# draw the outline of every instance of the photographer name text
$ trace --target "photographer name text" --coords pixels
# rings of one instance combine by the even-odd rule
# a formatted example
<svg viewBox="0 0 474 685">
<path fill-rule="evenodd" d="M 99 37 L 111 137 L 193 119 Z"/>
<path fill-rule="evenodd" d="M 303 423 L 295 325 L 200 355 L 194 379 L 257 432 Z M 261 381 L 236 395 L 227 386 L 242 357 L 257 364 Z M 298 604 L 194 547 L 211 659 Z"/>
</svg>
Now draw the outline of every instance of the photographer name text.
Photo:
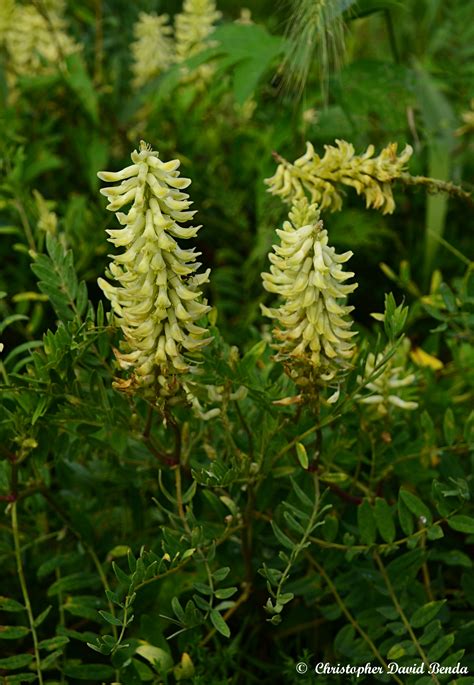
<svg viewBox="0 0 474 685">
<path fill-rule="evenodd" d="M 393 662 L 389 662 L 386 667 L 375 665 L 368 663 L 361 665 L 339 664 L 335 665 L 325 662 L 320 662 L 315 665 L 313 670 L 316 675 L 354 675 L 358 678 L 367 675 L 380 675 L 384 673 L 404 675 L 418 674 L 439 675 L 469 675 L 469 669 L 460 663 L 450 666 L 443 666 L 438 662 L 403 665 Z M 306 662 L 299 662 L 296 666 L 296 671 L 301 674 L 307 673 L 310 668 Z"/>
</svg>

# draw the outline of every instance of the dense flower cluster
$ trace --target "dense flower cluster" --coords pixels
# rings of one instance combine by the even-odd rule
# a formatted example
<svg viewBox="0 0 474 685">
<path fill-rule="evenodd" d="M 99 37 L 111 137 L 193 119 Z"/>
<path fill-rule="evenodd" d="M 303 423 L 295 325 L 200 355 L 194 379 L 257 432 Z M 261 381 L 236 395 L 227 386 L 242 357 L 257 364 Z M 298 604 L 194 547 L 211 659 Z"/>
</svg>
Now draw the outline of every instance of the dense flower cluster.
<svg viewBox="0 0 474 685">
<path fill-rule="evenodd" d="M 133 84 L 136 88 L 140 87 L 150 80 L 156 77 L 173 63 L 175 57 L 174 52 L 174 45 L 172 37 L 172 28 L 169 24 L 169 19 L 168 15 L 149 14 L 141 12 L 137 21 L 134 26 L 133 31 L 135 39 L 131 46 L 133 61 L 132 67 L 133 75 Z"/>
<path fill-rule="evenodd" d="M 182 12 L 176 15 L 175 22 L 176 48 L 177 60 L 178 62 L 186 59 L 200 52 L 205 48 L 209 46 L 209 37 L 214 30 L 214 24 L 220 18 L 221 14 L 216 8 L 216 4 L 214 0 L 184 0 Z"/>
<path fill-rule="evenodd" d="M 353 353 L 354 346 L 351 340 L 356 333 L 350 330 L 352 323 L 348 315 L 354 308 L 343 303 L 347 295 L 355 290 L 357 284 L 343 284 L 355 274 L 344 271 L 342 266 L 352 255 L 351 251 L 338 256 L 334 249 L 328 245 L 328 236 L 319 217 L 319 211 L 316 205 L 311 206 L 305 198 L 296 201 L 282 230 L 276 230 L 282 244 L 273 246 L 274 252 L 268 255 L 271 262 L 270 273 L 262 273 L 264 289 L 279 295 L 283 301 L 278 308 L 262 307 L 263 313 L 277 321 L 279 326 L 273 333 L 276 339 L 277 359 L 308 364 L 325 381 L 331 380 Z"/>
<path fill-rule="evenodd" d="M 166 69 L 174 63 L 179 63 L 201 52 L 212 45 L 209 39 L 221 14 L 216 8 L 215 0 L 184 0 L 182 11 L 175 15 L 174 26 L 174 34 L 167 15 L 158 15 L 141 12 L 139 18 L 134 27 L 134 40 L 131 46 L 133 61 L 132 69 L 134 76 L 133 83 L 134 87 L 140 87 Z M 195 73 L 203 77 L 212 72 L 212 68 L 208 65 L 202 65 Z"/>
<path fill-rule="evenodd" d="M 4 44 L 7 56 L 7 77 L 12 85 L 18 76 L 31 76 L 48 74 L 57 69 L 57 65 L 63 61 L 65 57 L 80 50 L 80 46 L 68 35 L 66 22 L 63 15 L 64 6 L 60 0 L 44 3 L 44 7 L 41 12 L 35 5 L 29 4 L 21 5 L 8 0 L 0 11 L 0 43 Z"/>
<path fill-rule="evenodd" d="M 367 383 L 363 388 L 371 394 L 358 395 L 357 399 L 361 404 L 372 405 L 380 417 L 385 416 L 389 412 L 390 406 L 405 410 L 414 410 L 418 408 L 418 402 L 402 397 L 412 390 L 416 380 L 415 374 L 406 370 L 408 359 L 408 351 L 407 346 L 401 346 L 397 353 L 389 359 L 382 368 L 382 363 L 384 356 L 384 352 L 377 354 L 369 353 L 366 361 L 365 372 L 365 379 L 375 375 L 374 379 Z M 365 380 L 358 375 L 357 382 L 362 384 Z"/>
<path fill-rule="evenodd" d="M 200 349 L 212 339 L 204 337 L 208 331 L 195 323 L 211 309 L 202 300 L 201 285 L 208 281 L 209 271 L 197 274 L 200 264 L 195 259 L 200 255 L 192 249 L 185 250 L 179 246 L 177 240 L 194 238 L 200 227 L 183 227 L 180 223 L 190 221 L 195 213 L 189 210 L 190 202 L 188 194 L 181 192 L 191 183 L 189 179 L 179 177 L 179 160 L 164 163 L 157 153 L 142 141 L 139 150 L 131 154 L 133 164 L 118 172 L 99 172 L 98 177 L 104 181 L 121 183 L 101 190 L 109 201 L 107 208 L 114 212 L 131 203 L 128 213 L 117 212 L 116 216 L 123 228 L 108 230 L 110 242 L 126 251 L 115 257 L 109 267 L 110 275 L 119 285 L 113 285 L 101 278 L 99 285 L 111 303 L 117 322 L 123 330 L 126 344 L 124 349 L 116 354 L 120 367 L 133 370 L 132 378 L 117 384 L 124 389 L 136 386 L 151 386 L 158 380 L 164 392 L 168 391 L 170 377 L 190 369 L 190 363 L 186 355 Z"/>
<path fill-rule="evenodd" d="M 378 156 L 374 157 L 374 148 L 371 144 L 363 155 L 356 155 L 352 144 L 342 140 L 336 140 L 336 146 L 325 145 L 325 153 L 322 158 L 316 153 L 312 144 L 308 142 L 305 154 L 292 164 L 280 158 L 280 163 L 274 176 L 266 180 L 270 192 L 289 202 L 305 197 L 305 191 L 309 194 L 311 201 L 318 204 L 321 209 L 340 210 L 342 206 L 342 197 L 339 184 L 353 187 L 360 194 L 365 196 L 367 206 L 381 210 L 383 214 L 392 213 L 395 207 L 392 191 L 392 182 L 405 171 L 405 166 L 412 153 L 412 147 L 407 145 L 402 153 L 397 157 L 397 144 L 389 144 Z"/>
</svg>

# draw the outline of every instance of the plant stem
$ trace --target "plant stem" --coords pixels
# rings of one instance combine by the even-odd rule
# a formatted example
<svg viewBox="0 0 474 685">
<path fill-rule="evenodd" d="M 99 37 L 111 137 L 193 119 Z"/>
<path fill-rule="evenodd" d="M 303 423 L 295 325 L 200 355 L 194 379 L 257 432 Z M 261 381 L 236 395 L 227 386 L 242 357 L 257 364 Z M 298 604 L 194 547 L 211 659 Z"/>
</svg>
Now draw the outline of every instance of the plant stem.
<svg viewBox="0 0 474 685">
<path fill-rule="evenodd" d="M 384 11 L 385 22 L 387 30 L 390 46 L 392 52 L 393 58 L 395 63 L 399 63 L 400 59 L 398 50 L 394 28 L 392 17 L 390 10 L 387 7 Z"/>
<path fill-rule="evenodd" d="M 430 670 L 429 661 L 415 634 L 414 633 L 409 621 L 399 602 L 387 572 L 378 552 L 374 552 L 374 559 L 378 567 L 383 578 L 390 597 L 413 643 L 429 673 Z M 434 682 L 440 685 L 439 681 L 435 674 L 432 673 L 431 675 Z"/>
<path fill-rule="evenodd" d="M 349 551 L 349 550 L 365 552 L 365 551 L 374 550 L 378 552 L 388 551 L 408 542 L 418 537 L 426 535 L 428 528 L 424 527 L 410 535 L 390 543 L 384 543 L 376 545 L 346 545 L 339 543 L 330 542 L 312 536 L 308 537 L 310 541 L 323 548 L 332 549 L 343 551 Z M 444 518 L 438 520 L 433 523 L 433 526 L 439 525 L 447 520 Z"/>
<path fill-rule="evenodd" d="M 419 175 L 415 177 L 407 173 L 401 175 L 395 180 L 401 182 L 406 185 L 413 186 L 422 186 L 426 188 L 427 192 L 432 193 L 440 193 L 442 192 L 465 201 L 472 206 L 474 206 L 474 200 L 471 193 L 463 189 L 462 187 L 451 182 L 423 176 Z"/>
<path fill-rule="evenodd" d="M 13 203 L 20 216 L 21 221 L 30 250 L 36 253 L 36 244 L 34 239 L 32 230 L 26 212 L 22 203 L 17 197 Z"/>
<path fill-rule="evenodd" d="M 244 583 L 243 586 L 243 591 L 239 597 L 235 602 L 233 606 L 228 609 L 223 616 L 225 622 L 227 622 L 240 606 L 248 600 L 250 596 L 251 592 L 251 588 L 248 584 Z M 216 633 L 216 629 L 212 628 L 199 644 L 200 648 L 201 647 L 205 646 Z"/>
<path fill-rule="evenodd" d="M 425 559 L 423 563 L 421 568 L 422 572 L 423 582 L 425 589 L 426 594 L 429 601 L 434 601 L 434 596 L 431 587 L 431 580 L 428 565 Z M 426 534 L 424 531 L 421 537 L 420 546 L 424 553 L 426 549 Z"/>
<path fill-rule="evenodd" d="M 58 504 L 46 486 L 42 485 L 39 490 L 43 496 L 64 522 L 72 533 L 79 541 L 91 558 L 95 566 L 105 591 L 110 591 L 110 587 L 108 583 L 107 578 L 101 563 L 95 551 L 84 539 L 80 533 L 72 525 L 67 514 L 63 509 L 61 505 Z M 107 601 L 110 613 L 115 616 L 115 606 L 107 596 Z M 117 631 L 116 626 L 112 625 L 112 631 L 115 639 L 117 639 Z"/>
<path fill-rule="evenodd" d="M 102 83 L 103 75 L 103 45 L 104 41 L 103 34 L 103 13 L 102 0 L 95 0 L 95 33 L 94 56 L 94 83 L 97 87 Z"/>
<path fill-rule="evenodd" d="M 254 450 L 253 441 L 253 437 L 252 433 L 244 416 L 240 408 L 238 401 L 237 400 L 234 402 L 237 414 L 248 439 L 248 448 L 249 458 L 253 459 Z"/>
<path fill-rule="evenodd" d="M 43 685 L 43 679 L 41 670 L 39 648 L 38 643 L 38 639 L 34 623 L 34 619 L 22 563 L 19 536 L 17 512 L 17 503 L 15 500 L 11 506 L 12 528 L 14 543 L 16 562 L 18 575 L 20 582 L 23 598 L 27 614 L 33 641 L 36 670 L 39 684 Z"/>
<path fill-rule="evenodd" d="M 307 552 L 306 555 L 311 564 L 324 579 L 335 599 L 339 607 L 355 630 L 357 631 L 368 645 L 377 659 L 381 664 L 386 672 L 388 670 L 388 664 L 382 656 L 374 643 L 367 633 L 361 628 L 357 621 L 352 615 L 339 594 L 336 587 L 322 566 Z M 403 685 L 403 683 L 396 674 L 390 674 L 393 679 L 400 685 Z"/>
</svg>

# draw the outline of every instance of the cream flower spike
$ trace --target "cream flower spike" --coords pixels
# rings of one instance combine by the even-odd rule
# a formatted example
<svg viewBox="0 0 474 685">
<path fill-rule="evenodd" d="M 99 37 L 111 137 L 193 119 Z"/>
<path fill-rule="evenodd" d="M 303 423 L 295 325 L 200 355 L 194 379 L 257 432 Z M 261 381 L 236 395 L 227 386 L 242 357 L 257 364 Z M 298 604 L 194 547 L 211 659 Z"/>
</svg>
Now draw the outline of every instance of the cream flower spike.
<svg viewBox="0 0 474 685">
<path fill-rule="evenodd" d="M 133 58 L 132 70 L 133 74 L 133 87 L 138 88 L 164 71 L 174 62 L 174 43 L 171 36 L 172 32 L 168 15 L 159 15 L 141 12 L 133 30 L 135 40 L 131 43 L 131 50 Z"/>
<path fill-rule="evenodd" d="M 216 4 L 214 0 L 184 0 L 182 12 L 176 15 L 175 21 L 176 54 L 178 63 L 183 61 L 200 52 L 207 48 L 211 45 L 209 37 L 214 30 L 214 24 L 221 17 L 221 13 L 216 10 Z"/>
<path fill-rule="evenodd" d="M 406 164 L 413 151 L 411 146 L 407 145 L 401 154 L 397 157 L 397 145 L 393 143 L 384 148 L 378 157 L 374 157 L 374 148 L 371 144 L 364 154 L 357 156 L 352 145 L 344 140 L 336 140 L 336 146 L 325 145 L 325 153 L 322 158 L 316 153 L 312 144 L 308 141 L 306 153 L 292 164 L 277 155 L 280 163 L 274 176 L 265 181 L 269 188 L 269 192 L 289 202 L 305 197 L 307 192 L 312 202 L 317 203 L 321 210 L 328 209 L 332 211 L 340 210 L 342 206 L 342 196 L 336 185 L 340 184 L 353 187 L 359 195 L 365 195 L 366 206 L 378 209 L 384 214 L 392 213 L 395 208 L 391 185 L 393 181 L 404 173 Z"/>
<path fill-rule="evenodd" d="M 274 332 L 274 337 L 279 341 L 275 346 L 278 351 L 276 358 L 283 361 L 300 362 L 316 371 L 316 375 L 324 381 L 331 380 L 353 354 L 354 346 L 351 339 L 356 333 L 350 330 L 352 322 L 348 315 L 354 308 L 340 302 L 356 289 L 357 284 L 343 284 L 355 274 L 344 271 L 342 266 L 352 255 L 351 251 L 338 256 L 333 248 L 328 246 L 328 236 L 319 217 L 319 210 L 315 204 L 309 205 L 307 198 L 295 202 L 289 214 L 289 219 L 277 233 L 282 244 L 273 246 L 274 252 L 268 255 L 271 262 L 270 273 L 262 273 L 264 288 L 269 292 L 279 294 L 283 301 L 279 307 L 271 308 L 261 305 L 264 314 L 276 320 L 279 326 Z"/>
<path fill-rule="evenodd" d="M 67 26 L 62 13 L 63 3 L 55 2 L 45 5 L 47 17 L 38 11 L 35 6 L 27 5 L 13 4 L 8 24 L 5 30 L 4 41 L 7 54 L 7 74 L 11 83 L 19 76 L 23 75 L 27 76 L 48 74 L 57 70 L 59 64 L 64 57 L 81 50 L 81 46 L 76 43 L 66 32 Z M 11 3 L 7 1 L 7 8 Z"/>
<path fill-rule="evenodd" d="M 189 211 L 191 202 L 183 191 L 192 181 L 179 177 L 179 160 L 163 162 L 157 153 L 142 141 L 139 150 L 131 154 L 133 164 L 118 172 L 99 172 L 98 177 L 104 181 L 121 183 L 100 190 L 110 200 L 107 208 L 114 212 L 131 203 L 128 213 L 117 212 L 116 216 L 123 228 L 107 230 L 110 242 L 126 251 L 114 257 L 109 267 L 109 276 L 119 284 L 115 286 L 101 278 L 98 282 L 106 297 L 110 300 L 115 317 L 125 336 L 125 350 L 115 353 L 122 369 L 133 369 L 132 378 L 116 385 L 123 389 L 136 386 L 151 386 L 157 381 L 161 384 L 163 393 L 167 394 L 173 375 L 190 370 L 190 363 L 184 355 L 197 351 L 211 341 L 206 329 L 195 323 L 211 309 L 202 299 L 200 286 L 208 281 L 210 270 L 198 275 L 200 263 L 195 260 L 200 254 L 191 249 L 182 249 L 176 240 L 195 238 L 200 227 L 184 227 L 179 224 L 191 220 L 196 211 Z"/>
</svg>

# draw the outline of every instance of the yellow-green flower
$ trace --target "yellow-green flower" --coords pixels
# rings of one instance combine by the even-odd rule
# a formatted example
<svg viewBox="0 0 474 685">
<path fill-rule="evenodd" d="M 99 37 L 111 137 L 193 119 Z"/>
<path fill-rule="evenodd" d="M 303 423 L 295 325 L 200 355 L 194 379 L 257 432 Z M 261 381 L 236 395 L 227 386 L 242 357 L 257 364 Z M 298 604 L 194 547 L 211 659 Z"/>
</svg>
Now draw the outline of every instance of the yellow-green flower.
<svg viewBox="0 0 474 685">
<path fill-rule="evenodd" d="M 131 154 L 133 164 L 118 172 L 101 172 L 97 175 L 102 181 L 120 183 L 100 190 L 110 200 L 107 208 L 114 212 L 131 203 L 128 213 L 117 212 L 116 216 L 122 228 L 108 230 L 109 241 L 125 250 L 122 254 L 116 255 L 109 266 L 109 277 L 119 284 L 115 286 L 100 277 L 98 282 L 105 295 L 111 302 L 116 321 L 123 331 L 125 338 L 125 349 L 115 354 L 122 369 L 133 369 L 132 378 L 118 385 L 122 388 L 153 385 L 157 380 L 166 391 L 171 376 L 190 370 L 188 354 L 197 351 L 210 341 L 206 329 L 196 324 L 210 309 L 202 299 L 200 286 L 208 280 L 210 270 L 197 274 L 200 264 L 196 260 L 200 253 L 179 246 L 178 241 L 194 238 L 200 227 L 183 227 L 181 223 L 190 221 L 196 212 L 189 210 L 191 202 L 188 194 L 182 192 L 192 181 L 179 177 L 179 160 L 164 162 L 159 158 L 159 154 L 142 141 L 139 150 Z"/>
<path fill-rule="evenodd" d="M 263 313 L 276 320 L 278 326 L 273 333 L 276 340 L 277 360 L 308 364 L 322 380 L 327 381 L 333 378 L 341 367 L 345 366 L 353 353 L 354 345 L 351 339 L 355 334 L 351 329 L 352 322 L 348 315 L 354 308 L 345 304 L 346 296 L 355 290 L 357 284 L 344 284 L 355 274 L 343 271 L 343 265 L 352 255 L 352 251 L 339 255 L 328 244 L 328 234 L 319 218 L 319 210 L 315 204 L 310 205 L 306 198 L 296 201 L 282 230 L 276 230 L 282 243 L 273 246 L 274 252 L 268 255 L 271 262 L 270 273 L 262 273 L 264 289 L 280 296 L 282 303 L 276 308 L 262 307 Z"/>
<path fill-rule="evenodd" d="M 374 157 L 374 148 L 371 144 L 363 155 L 355 155 L 354 147 L 346 141 L 336 139 L 336 146 L 325 145 L 325 155 L 321 158 L 316 152 L 312 144 L 308 142 L 305 154 L 292 164 L 280 158 L 280 163 L 274 176 L 266 180 L 270 192 L 289 202 L 305 197 L 307 192 L 312 203 L 317 203 L 321 209 L 340 210 L 342 206 L 342 196 L 339 184 L 353 187 L 357 193 L 365 196 L 367 206 L 381 210 L 383 214 L 392 213 L 395 207 L 392 191 L 392 182 L 405 171 L 405 166 L 412 153 L 412 147 L 407 145 L 402 153 L 397 157 L 397 145 L 392 143 L 382 150 L 379 156 Z"/>
<path fill-rule="evenodd" d="M 172 32 L 168 15 L 158 15 L 141 12 L 133 30 L 134 38 L 131 48 L 133 59 L 132 69 L 133 75 L 133 84 L 137 89 L 167 69 L 174 62 L 174 43 L 171 36 Z"/>
</svg>

